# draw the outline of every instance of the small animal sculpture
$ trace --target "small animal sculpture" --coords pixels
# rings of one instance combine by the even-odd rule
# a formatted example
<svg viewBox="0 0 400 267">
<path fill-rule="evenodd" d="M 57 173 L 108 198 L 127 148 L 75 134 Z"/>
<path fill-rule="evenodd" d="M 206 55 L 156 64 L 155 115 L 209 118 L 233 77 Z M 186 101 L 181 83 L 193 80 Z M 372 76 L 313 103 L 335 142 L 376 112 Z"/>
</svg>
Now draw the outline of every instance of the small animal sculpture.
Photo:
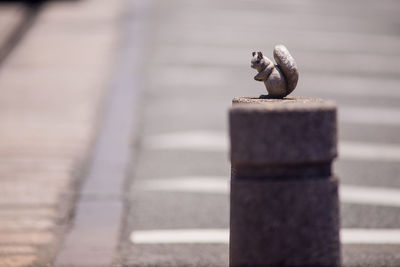
<svg viewBox="0 0 400 267">
<path fill-rule="evenodd" d="M 299 75 L 298 68 L 294 59 L 284 45 L 278 45 L 274 47 L 273 55 L 277 64 L 276 65 L 269 59 L 262 54 L 262 52 L 253 52 L 252 54 L 251 67 L 257 70 L 258 74 L 253 78 L 258 81 L 263 81 L 268 92 L 267 98 L 283 98 L 291 93 L 295 88 L 297 84 Z"/>
</svg>

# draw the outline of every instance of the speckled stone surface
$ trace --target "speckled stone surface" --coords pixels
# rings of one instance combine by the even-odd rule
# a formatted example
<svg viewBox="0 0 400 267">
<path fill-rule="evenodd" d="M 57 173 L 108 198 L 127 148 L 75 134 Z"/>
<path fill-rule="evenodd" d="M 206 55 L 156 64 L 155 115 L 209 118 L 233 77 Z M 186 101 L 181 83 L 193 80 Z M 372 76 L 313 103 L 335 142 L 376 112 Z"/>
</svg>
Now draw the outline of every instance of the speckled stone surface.
<svg viewBox="0 0 400 267">
<path fill-rule="evenodd" d="M 310 98 L 263 99 L 249 97 L 233 98 L 233 106 L 230 111 L 231 165 L 232 163 L 230 226 L 230 266 L 340 266 L 341 259 L 339 231 L 340 227 L 338 192 L 338 180 L 332 174 L 331 167 L 333 159 L 337 156 L 337 135 L 336 106 L 333 102 Z"/>
<path fill-rule="evenodd" d="M 281 181 L 267 182 L 260 180 L 255 181 L 244 179 L 233 179 L 231 183 L 230 257 L 230 266 L 340 266 L 339 218 L 338 191 L 338 182 L 337 178 L 323 179 L 317 179 L 302 181 Z"/>
<path fill-rule="evenodd" d="M 270 98 L 269 99 L 267 95 L 262 95 L 259 97 L 244 96 L 242 97 L 234 97 L 232 100 L 233 105 L 242 104 L 252 103 L 253 104 L 272 104 L 277 105 L 296 104 L 307 104 L 311 103 L 323 105 L 324 106 L 328 104 L 329 105 L 334 105 L 334 102 L 330 101 L 327 101 L 319 98 L 297 97 L 286 97 L 282 99 L 278 99 Z M 308 106 L 304 106 L 305 109 Z"/>
<path fill-rule="evenodd" d="M 260 164 L 297 164 L 317 162 L 329 162 L 337 156 L 337 134 L 336 105 L 332 102 L 319 99 L 308 98 L 263 99 L 247 97 L 233 98 L 233 106 L 230 111 L 231 161 L 233 165 Z"/>
</svg>

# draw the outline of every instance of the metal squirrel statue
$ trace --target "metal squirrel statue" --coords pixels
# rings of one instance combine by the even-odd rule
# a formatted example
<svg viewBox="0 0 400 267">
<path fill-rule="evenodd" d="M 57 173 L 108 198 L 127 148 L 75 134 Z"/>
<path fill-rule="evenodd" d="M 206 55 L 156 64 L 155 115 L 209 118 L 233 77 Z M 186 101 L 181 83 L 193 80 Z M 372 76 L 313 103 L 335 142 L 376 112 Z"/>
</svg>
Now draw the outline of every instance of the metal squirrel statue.
<svg viewBox="0 0 400 267">
<path fill-rule="evenodd" d="M 283 98 L 291 93 L 296 87 L 299 76 L 298 68 L 294 59 L 290 54 L 287 48 L 283 45 L 277 45 L 274 49 L 273 53 L 276 64 L 262 54 L 262 52 L 253 52 L 252 54 L 251 67 L 257 70 L 258 74 L 253 78 L 258 81 L 263 81 L 268 92 L 267 98 Z"/>
</svg>

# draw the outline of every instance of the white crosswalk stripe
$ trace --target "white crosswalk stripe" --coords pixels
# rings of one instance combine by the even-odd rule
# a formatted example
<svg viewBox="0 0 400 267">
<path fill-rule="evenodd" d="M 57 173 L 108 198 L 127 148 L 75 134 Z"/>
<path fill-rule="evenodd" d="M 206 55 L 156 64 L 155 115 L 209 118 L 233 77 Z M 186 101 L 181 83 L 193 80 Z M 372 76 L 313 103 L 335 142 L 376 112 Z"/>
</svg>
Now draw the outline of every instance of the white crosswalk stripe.
<svg viewBox="0 0 400 267">
<path fill-rule="evenodd" d="M 143 244 L 200 244 L 208 243 L 229 244 L 229 229 L 171 229 L 169 230 L 147 230 L 133 231 L 130 236 L 131 242 L 138 245 Z M 342 229 L 340 233 L 342 244 L 375 244 L 400 245 L 400 229 L 353 229 Z"/>
<path fill-rule="evenodd" d="M 221 132 L 215 131 L 189 131 L 185 132 L 179 132 L 156 135 L 152 136 L 145 140 L 145 145 L 148 149 L 161 150 L 183 150 L 209 152 L 223 152 L 227 151 L 229 146 L 227 135 Z M 343 159 L 371 161 L 391 161 L 396 162 L 400 161 L 400 145 L 396 145 L 364 142 L 344 141 L 339 143 L 339 157 Z"/>
<path fill-rule="evenodd" d="M 156 191 L 198 193 L 219 194 L 229 194 L 229 182 L 226 177 L 196 176 L 189 176 L 185 177 L 170 178 L 158 179 L 152 179 L 141 183 L 138 186 L 141 190 Z M 353 185 L 342 185 L 339 187 L 340 193 L 340 200 L 344 203 L 370 205 L 396 207 L 400 207 L 400 189 L 359 186 Z"/>
</svg>

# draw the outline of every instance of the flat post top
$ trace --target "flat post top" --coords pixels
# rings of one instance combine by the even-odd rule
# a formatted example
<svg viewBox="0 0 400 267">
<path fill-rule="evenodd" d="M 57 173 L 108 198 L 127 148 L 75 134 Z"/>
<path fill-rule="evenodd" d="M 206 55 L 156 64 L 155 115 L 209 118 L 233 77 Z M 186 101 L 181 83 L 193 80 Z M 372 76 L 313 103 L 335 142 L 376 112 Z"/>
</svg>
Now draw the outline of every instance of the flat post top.
<svg viewBox="0 0 400 267">
<path fill-rule="evenodd" d="M 336 104 L 332 101 L 327 101 L 315 98 L 298 98 L 294 97 L 281 99 L 267 99 L 255 97 L 237 97 L 232 100 L 233 105 L 229 113 L 230 126 L 231 160 L 233 165 L 276 165 L 299 164 L 308 164 L 330 162 L 337 156 L 337 119 Z"/>
<path fill-rule="evenodd" d="M 261 109 L 264 109 L 272 111 L 293 110 L 304 110 L 327 109 L 336 110 L 336 105 L 334 101 L 329 100 L 325 100 L 318 98 L 292 97 L 288 97 L 281 99 L 266 98 L 254 97 L 234 97 L 232 100 L 233 107 L 239 107 L 250 108 L 250 109 L 258 107 Z"/>
</svg>

